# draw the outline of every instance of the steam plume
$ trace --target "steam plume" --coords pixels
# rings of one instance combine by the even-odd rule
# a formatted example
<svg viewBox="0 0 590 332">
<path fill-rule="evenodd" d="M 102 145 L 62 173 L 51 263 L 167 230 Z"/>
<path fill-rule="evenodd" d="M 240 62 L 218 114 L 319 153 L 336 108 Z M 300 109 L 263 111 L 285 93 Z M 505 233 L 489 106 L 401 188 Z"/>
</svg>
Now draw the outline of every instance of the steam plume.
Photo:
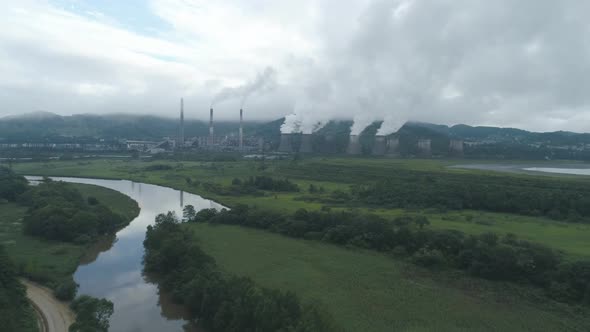
<svg viewBox="0 0 590 332">
<path fill-rule="evenodd" d="M 211 102 L 211 107 L 215 106 L 215 105 L 228 100 L 236 99 L 240 99 L 240 107 L 243 108 L 245 103 L 250 96 L 255 93 L 271 90 L 276 86 L 276 72 L 274 68 L 270 67 L 267 67 L 256 76 L 254 80 L 248 82 L 240 86 L 234 87 L 228 87 L 224 88 L 214 96 Z"/>
</svg>

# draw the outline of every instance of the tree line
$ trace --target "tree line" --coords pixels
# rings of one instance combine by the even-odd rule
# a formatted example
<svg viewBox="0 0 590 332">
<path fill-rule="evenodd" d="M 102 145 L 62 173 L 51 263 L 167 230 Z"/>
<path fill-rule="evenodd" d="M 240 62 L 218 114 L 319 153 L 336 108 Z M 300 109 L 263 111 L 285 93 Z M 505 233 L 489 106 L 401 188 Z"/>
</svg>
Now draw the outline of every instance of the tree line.
<svg viewBox="0 0 590 332">
<path fill-rule="evenodd" d="M 590 222 L 590 188 L 587 184 L 549 179 L 542 179 L 508 176 L 496 176 L 472 174 L 457 174 L 404 171 L 400 170 L 395 175 L 369 185 L 356 185 L 351 188 L 351 194 L 353 198 L 365 204 L 393 208 L 434 208 L 458 210 L 463 209 L 483 210 L 495 212 L 511 213 L 534 216 L 543 216 L 558 220 L 565 220 L 573 222 Z"/>
<path fill-rule="evenodd" d="M 192 320 L 209 331 L 302 331 L 340 331 L 328 315 L 315 306 L 303 305 L 293 293 L 269 289 L 258 286 L 251 279 L 230 275 L 220 270 L 213 258 L 207 255 L 193 240 L 192 235 L 181 226 L 177 217 L 171 212 L 156 217 L 155 226 L 148 226 L 145 242 L 144 268 L 146 272 L 155 273 L 161 277 L 160 286 L 171 293 L 175 302 L 182 304 L 189 310 Z"/>
<path fill-rule="evenodd" d="M 390 221 L 375 215 L 344 212 L 330 212 L 299 210 L 289 215 L 239 205 L 231 210 L 206 209 L 195 213 L 185 213 L 185 218 L 190 222 L 206 222 L 214 224 L 229 224 L 268 230 L 288 236 L 322 241 L 344 246 L 350 246 L 391 253 L 406 258 L 413 263 L 430 268 L 439 267 L 449 267 L 463 270 L 474 276 L 492 280 L 501 280 L 527 284 L 543 288 L 549 297 L 562 302 L 581 303 L 590 304 L 590 261 L 572 261 L 564 259 L 559 253 L 547 247 L 520 239 L 511 234 L 500 237 L 493 233 L 486 233 L 479 235 L 467 235 L 463 232 L 452 230 L 435 230 L 428 228 L 429 221 L 423 216 L 403 216 Z"/>
<path fill-rule="evenodd" d="M 37 331 L 37 326 L 35 321 L 33 309 L 27 300 L 26 295 L 25 288 L 18 279 L 18 273 L 17 269 L 6 253 L 4 247 L 0 244 L 0 331 L 16 331 L 29 332 Z"/>
</svg>

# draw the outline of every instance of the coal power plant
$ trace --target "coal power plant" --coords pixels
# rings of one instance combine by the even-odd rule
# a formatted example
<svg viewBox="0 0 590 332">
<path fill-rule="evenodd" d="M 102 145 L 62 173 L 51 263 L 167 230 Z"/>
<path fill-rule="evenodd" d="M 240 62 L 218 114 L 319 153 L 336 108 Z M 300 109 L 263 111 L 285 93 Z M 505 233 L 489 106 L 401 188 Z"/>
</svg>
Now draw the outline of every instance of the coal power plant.
<svg viewBox="0 0 590 332">
<path fill-rule="evenodd" d="M 178 137 L 175 141 L 174 146 L 179 149 L 195 149 L 208 151 L 227 152 L 258 152 L 263 150 L 264 142 L 261 137 L 245 136 L 243 127 L 244 115 L 243 109 L 239 109 L 239 125 L 237 129 L 237 134 L 229 135 L 215 135 L 214 118 L 214 109 L 210 107 L 209 115 L 208 135 L 188 138 L 185 134 L 184 103 L 183 99 L 180 100 L 180 123 Z"/>
<path fill-rule="evenodd" d="M 313 152 L 312 139 L 312 134 L 302 134 L 301 139 L 301 144 L 299 150 L 300 153 L 311 153 Z"/>
<path fill-rule="evenodd" d="M 282 133 L 280 137 L 280 143 L 279 145 L 278 152 L 288 153 L 292 153 L 293 152 L 292 141 L 292 134 L 290 134 Z"/>
<path fill-rule="evenodd" d="M 372 155 L 379 156 L 385 155 L 387 148 L 387 144 L 386 137 L 384 136 L 378 135 L 374 137 L 376 138 L 375 139 L 372 151 Z"/>
<path fill-rule="evenodd" d="M 354 155 L 360 155 L 362 151 L 360 141 L 359 135 L 350 135 L 349 138 L 349 144 L 347 148 L 347 154 Z"/>
</svg>

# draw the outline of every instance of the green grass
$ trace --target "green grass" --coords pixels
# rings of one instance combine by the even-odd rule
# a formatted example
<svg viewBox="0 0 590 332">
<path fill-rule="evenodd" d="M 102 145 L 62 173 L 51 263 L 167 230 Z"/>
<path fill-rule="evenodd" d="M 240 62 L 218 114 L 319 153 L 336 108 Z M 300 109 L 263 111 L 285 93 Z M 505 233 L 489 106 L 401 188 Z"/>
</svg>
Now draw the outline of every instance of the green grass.
<svg viewBox="0 0 590 332">
<path fill-rule="evenodd" d="M 486 171 L 458 169 L 448 169 L 450 165 L 474 163 L 482 163 L 482 161 L 454 160 L 420 160 L 345 158 L 321 158 L 317 157 L 303 160 L 297 163 L 289 161 L 266 161 L 264 170 L 260 169 L 261 163 L 252 161 L 232 162 L 191 162 L 119 160 L 59 161 L 14 164 L 15 170 L 21 174 L 57 176 L 71 176 L 122 179 L 126 179 L 166 186 L 198 194 L 229 206 L 241 203 L 278 211 L 291 213 L 300 208 L 311 210 L 319 210 L 325 204 L 297 200 L 306 193 L 270 193 L 263 197 L 251 196 L 222 196 L 206 191 L 203 187 L 186 183 L 186 177 L 196 181 L 217 183 L 228 185 L 234 177 L 243 178 L 258 175 L 264 175 L 282 178 L 286 177 L 295 182 L 304 190 L 311 184 L 324 187 L 328 191 L 339 190 L 347 190 L 351 184 L 385 178 L 397 170 L 420 170 L 433 172 L 475 173 L 482 174 L 497 173 Z M 426 213 L 431 221 L 434 228 L 459 230 L 471 234 L 479 234 L 485 232 L 494 232 L 501 235 L 513 233 L 522 238 L 555 248 L 574 258 L 590 256 L 590 226 L 556 222 L 548 219 L 498 213 L 465 211 L 451 212 L 442 213 Z M 356 207 L 357 210 L 377 213 L 390 218 L 408 212 L 397 209 L 380 209 Z M 169 171 L 145 171 L 145 167 L 154 164 L 164 164 L 175 168 Z M 507 177 L 531 177 L 527 174 L 500 173 Z M 542 177 L 549 180 L 558 179 L 570 180 L 571 179 L 552 175 Z M 575 181 L 590 183 L 589 177 L 575 177 Z M 347 209 L 352 207 L 344 206 L 336 206 L 332 209 Z M 473 215 L 473 221 L 466 220 L 467 215 Z M 545 165 L 536 160 L 535 165 Z"/>
<path fill-rule="evenodd" d="M 26 212 L 26 207 L 13 203 L 0 204 L 0 241 L 5 247 L 10 257 L 25 274 L 29 275 L 51 287 L 55 287 L 58 283 L 72 275 L 75 271 L 81 259 L 85 254 L 87 247 L 64 242 L 50 241 L 22 234 L 22 220 Z M 76 184 L 75 187 L 85 196 L 94 196 L 100 201 L 111 206 L 112 210 L 125 216 L 129 220 L 138 215 L 139 209 L 136 202 L 127 196 L 113 190 L 92 185 Z"/>
<path fill-rule="evenodd" d="M 322 243 L 288 238 L 267 232 L 233 226 L 212 226 L 204 224 L 192 224 L 185 226 L 192 230 L 195 238 L 205 251 L 214 257 L 221 267 L 231 273 L 250 277 L 262 286 L 293 291 L 306 301 L 320 302 L 347 331 L 587 331 L 590 327 L 590 318 L 585 311 L 576 313 L 567 306 L 551 302 L 534 290 L 503 283 L 494 283 L 467 277 L 460 273 L 448 272 L 430 272 L 393 258 L 378 253 L 346 249 Z"/>
</svg>

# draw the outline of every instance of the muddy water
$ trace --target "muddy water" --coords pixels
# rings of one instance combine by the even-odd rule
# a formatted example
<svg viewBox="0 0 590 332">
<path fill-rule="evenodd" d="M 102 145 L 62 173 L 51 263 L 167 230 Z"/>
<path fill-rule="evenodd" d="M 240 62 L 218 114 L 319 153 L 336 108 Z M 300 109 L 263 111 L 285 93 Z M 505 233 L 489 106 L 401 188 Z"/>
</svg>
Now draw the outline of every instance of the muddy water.
<svg viewBox="0 0 590 332">
<path fill-rule="evenodd" d="M 119 191 L 137 201 L 141 209 L 139 216 L 113 237 L 101 239 L 82 260 L 82 264 L 75 273 L 74 279 L 80 285 L 79 293 L 108 299 L 114 303 L 115 311 L 110 322 L 111 332 L 150 332 L 195 330 L 188 325 L 185 311 L 180 307 L 173 304 L 165 293 L 160 294 L 157 285 L 142 273 L 143 242 L 147 225 L 152 225 L 157 214 L 173 210 L 181 217 L 183 205 L 193 205 L 197 211 L 206 208 L 222 208 L 222 206 L 212 201 L 204 199 L 199 196 L 164 187 L 127 181 L 72 178 L 52 178 L 60 181 L 98 185 Z M 36 177 L 29 177 L 32 181 Z"/>
</svg>

